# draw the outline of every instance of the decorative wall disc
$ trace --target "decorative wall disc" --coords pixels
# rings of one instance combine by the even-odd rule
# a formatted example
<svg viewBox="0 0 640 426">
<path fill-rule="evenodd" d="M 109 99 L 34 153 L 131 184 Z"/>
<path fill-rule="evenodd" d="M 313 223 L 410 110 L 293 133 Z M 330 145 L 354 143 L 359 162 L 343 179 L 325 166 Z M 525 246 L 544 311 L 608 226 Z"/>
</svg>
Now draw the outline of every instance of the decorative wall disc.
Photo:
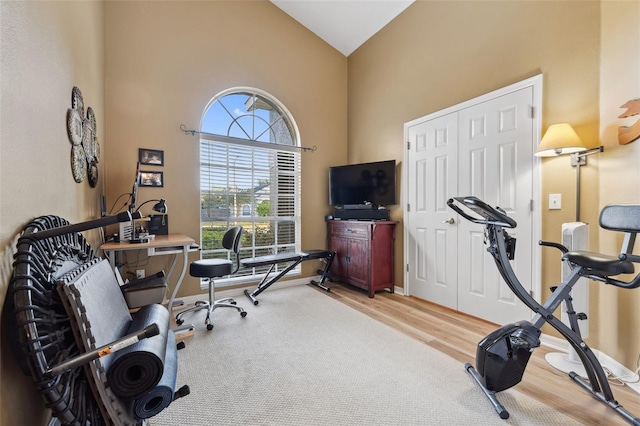
<svg viewBox="0 0 640 426">
<path fill-rule="evenodd" d="M 83 119 L 81 115 L 77 109 L 69 109 L 67 113 L 67 129 L 69 138 L 72 144 L 76 145 L 80 145 L 82 143 L 83 133 Z"/>
<path fill-rule="evenodd" d="M 85 116 L 84 115 L 84 103 L 82 94 L 80 89 L 79 88 L 74 86 L 72 90 L 72 108 L 77 110 L 80 114 L 81 117 Z"/>
<path fill-rule="evenodd" d="M 84 149 L 86 157 L 87 162 L 90 163 L 94 158 L 95 133 L 91 122 L 87 117 L 83 121 L 83 130 L 82 145 Z"/>
<path fill-rule="evenodd" d="M 95 139 L 94 156 L 96 163 L 99 163 L 100 161 L 101 152 L 100 145 L 96 137 Z"/>
<path fill-rule="evenodd" d="M 72 108 L 67 111 L 67 130 L 69 139 L 72 143 L 71 158 L 71 167 L 74 180 L 80 184 L 87 175 L 90 187 L 96 187 L 98 180 L 98 164 L 100 156 L 100 147 L 97 141 L 96 120 L 93 108 L 87 107 L 85 119 L 84 114 L 85 109 L 83 97 L 79 88 L 74 86 L 72 90 L 72 96 L 71 98 Z"/>
<path fill-rule="evenodd" d="M 88 169 L 87 171 L 88 175 L 88 179 L 89 185 L 93 188 L 95 188 L 97 184 L 98 180 L 98 168 L 96 160 L 92 160 L 88 165 Z"/>
<path fill-rule="evenodd" d="M 93 107 L 87 107 L 87 118 L 90 122 L 93 130 L 94 130 L 94 134 L 97 132 L 96 121 L 94 112 L 92 108 Z"/>
<path fill-rule="evenodd" d="M 71 156 L 71 164 L 72 172 L 74 179 L 77 183 L 81 183 L 84 179 L 87 173 L 87 168 L 86 155 L 82 146 L 83 145 L 75 145 L 75 143 L 72 147 Z"/>
</svg>

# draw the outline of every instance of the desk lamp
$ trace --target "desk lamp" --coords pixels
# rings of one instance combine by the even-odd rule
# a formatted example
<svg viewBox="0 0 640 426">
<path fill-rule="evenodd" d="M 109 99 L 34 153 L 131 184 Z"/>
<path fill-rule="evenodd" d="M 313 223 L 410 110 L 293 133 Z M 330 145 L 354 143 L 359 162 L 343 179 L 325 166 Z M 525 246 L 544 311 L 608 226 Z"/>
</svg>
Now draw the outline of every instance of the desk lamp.
<svg viewBox="0 0 640 426">
<path fill-rule="evenodd" d="M 156 201 L 157 203 L 152 207 L 152 211 L 157 212 L 162 214 L 166 214 L 168 210 L 165 199 L 151 199 L 153 200 L 148 200 L 142 203 L 136 210 L 136 212 L 140 211 L 141 207 L 148 203 Z"/>
</svg>

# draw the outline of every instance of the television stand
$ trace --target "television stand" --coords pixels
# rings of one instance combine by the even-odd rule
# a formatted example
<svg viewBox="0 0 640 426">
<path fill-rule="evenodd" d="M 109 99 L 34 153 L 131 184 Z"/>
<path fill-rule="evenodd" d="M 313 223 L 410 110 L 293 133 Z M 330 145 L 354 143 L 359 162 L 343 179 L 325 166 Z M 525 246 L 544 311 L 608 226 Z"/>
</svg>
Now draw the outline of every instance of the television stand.
<svg viewBox="0 0 640 426">
<path fill-rule="evenodd" d="M 373 298 L 376 291 L 387 290 L 394 293 L 394 230 L 396 223 L 391 221 L 364 221 L 352 222 L 333 220 L 328 220 L 329 250 L 336 253 L 331 268 L 331 273 L 337 281 L 353 285 L 367 291 L 369 297 Z"/>
</svg>

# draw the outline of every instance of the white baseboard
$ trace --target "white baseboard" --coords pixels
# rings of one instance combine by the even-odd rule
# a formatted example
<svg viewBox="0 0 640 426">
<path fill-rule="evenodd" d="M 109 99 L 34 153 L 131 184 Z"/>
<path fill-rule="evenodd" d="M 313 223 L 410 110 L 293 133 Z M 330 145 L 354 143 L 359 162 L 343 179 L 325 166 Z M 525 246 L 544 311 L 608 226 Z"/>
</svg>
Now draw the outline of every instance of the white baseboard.
<svg viewBox="0 0 640 426">
<path fill-rule="evenodd" d="M 638 377 L 635 373 L 608 355 L 601 351 L 592 348 L 593 353 L 595 354 L 602 366 L 606 368 L 616 377 L 621 377 L 630 380 L 634 380 Z M 541 337 L 541 344 L 563 353 L 568 353 L 569 344 L 566 340 L 553 336 L 542 334 Z M 640 393 L 640 383 L 631 383 L 625 382 L 625 384 L 638 393 Z"/>
</svg>

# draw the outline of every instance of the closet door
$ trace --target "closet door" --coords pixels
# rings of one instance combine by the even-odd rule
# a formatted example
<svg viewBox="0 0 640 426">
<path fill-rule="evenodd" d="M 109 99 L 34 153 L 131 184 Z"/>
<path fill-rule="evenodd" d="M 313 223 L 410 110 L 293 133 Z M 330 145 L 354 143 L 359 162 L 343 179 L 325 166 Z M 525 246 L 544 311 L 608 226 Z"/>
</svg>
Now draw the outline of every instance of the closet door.
<svg viewBox="0 0 640 426">
<path fill-rule="evenodd" d="M 458 179 L 458 122 L 457 113 L 452 113 L 417 124 L 408 128 L 409 152 L 408 173 L 409 185 L 408 202 L 406 243 L 408 249 L 407 262 L 411 293 L 413 295 L 457 310 L 457 271 L 458 267 L 457 244 L 457 230 L 455 214 L 446 204 L 447 199 L 457 193 Z"/>
<path fill-rule="evenodd" d="M 539 297 L 539 275 L 534 272 L 534 265 L 539 266 L 539 251 L 535 250 L 534 243 L 539 237 L 539 212 L 531 209 L 538 198 L 536 180 L 538 163 L 532 155 L 539 139 L 540 120 L 531 113 L 540 104 L 541 76 L 491 93 L 405 124 L 405 134 L 408 144 L 405 159 L 405 225 L 406 293 L 411 295 L 443 305 L 495 323 L 503 324 L 530 318 L 532 313 L 513 294 L 502 280 L 484 242 L 484 228 L 458 217 L 445 203 L 451 197 L 474 195 L 492 205 L 501 207 L 518 222 L 517 228 L 508 232 L 518 239 L 514 268 L 523 285 Z"/>
<path fill-rule="evenodd" d="M 531 207 L 533 196 L 533 120 L 530 113 L 533 102 L 533 87 L 525 88 L 459 111 L 459 167 L 458 194 L 463 195 L 473 195 L 493 206 L 500 206 L 519 226 L 507 232 L 518 239 L 514 270 L 527 290 L 531 291 L 532 279 L 533 214 Z M 530 317 L 530 311 L 512 292 L 500 276 L 492 257 L 487 254 L 484 243 L 484 227 L 462 219 L 458 227 L 458 257 L 465 260 L 466 267 L 458 269 L 458 310 L 500 324 Z"/>
</svg>

